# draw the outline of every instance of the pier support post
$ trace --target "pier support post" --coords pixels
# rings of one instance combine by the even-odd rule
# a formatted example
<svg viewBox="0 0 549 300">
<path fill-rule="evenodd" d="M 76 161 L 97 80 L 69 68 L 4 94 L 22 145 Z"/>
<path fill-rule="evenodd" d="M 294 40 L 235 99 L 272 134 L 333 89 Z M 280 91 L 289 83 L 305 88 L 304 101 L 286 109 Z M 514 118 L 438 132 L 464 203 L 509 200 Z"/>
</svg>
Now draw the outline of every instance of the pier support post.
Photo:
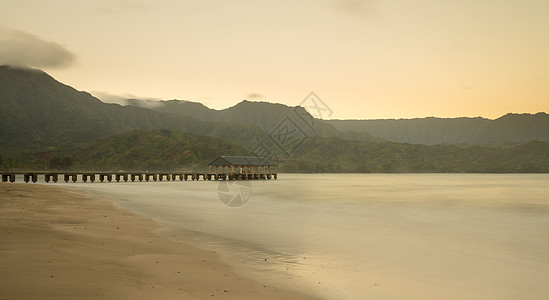
<svg viewBox="0 0 549 300">
<path fill-rule="evenodd" d="M 15 174 L 2 174 L 2 182 L 8 182 L 8 181 L 13 183 L 14 181 L 15 183 Z"/>
<path fill-rule="evenodd" d="M 136 178 L 141 182 L 143 181 L 143 174 L 139 173 L 135 173 L 137 174 L 131 174 L 131 181 L 134 182 Z"/>
<path fill-rule="evenodd" d="M 104 181 L 106 178 L 108 182 L 111 182 L 112 180 L 112 174 L 99 174 L 99 178 L 101 182 L 105 182 Z"/>
<path fill-rule="evenodd" d="M 63 177 L 64 182 L 67 182 L 71 179 L 74 184 L 77 180 L 77 174 L 64 174 Z"/>
<path fill-rule="evenodd" d="M 50 181 L 51 180 L 56 183 L 58 180 L 58 175 L 56 174 L 45 174 L 45 180 L 48 184 Z"/>
</svg>

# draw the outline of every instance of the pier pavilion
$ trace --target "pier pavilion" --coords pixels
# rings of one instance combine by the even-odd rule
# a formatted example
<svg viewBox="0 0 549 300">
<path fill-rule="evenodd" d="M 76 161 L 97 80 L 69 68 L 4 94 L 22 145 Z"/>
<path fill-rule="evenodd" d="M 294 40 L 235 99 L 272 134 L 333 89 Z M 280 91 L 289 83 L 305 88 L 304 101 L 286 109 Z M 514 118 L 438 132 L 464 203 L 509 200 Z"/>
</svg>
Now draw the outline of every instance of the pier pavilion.
<svg viewBox="0 0 549 300">
<path fill-rule="evenodd" d="M 209 164 L 209 174 L 215 174 L 216 179 L 227 179 L 231 180 L 236 179 L 266 179 L 277 178 L 277 164 L 269 159 L 263 157 L 247 156 L 220 156 Z"/>
</svg>

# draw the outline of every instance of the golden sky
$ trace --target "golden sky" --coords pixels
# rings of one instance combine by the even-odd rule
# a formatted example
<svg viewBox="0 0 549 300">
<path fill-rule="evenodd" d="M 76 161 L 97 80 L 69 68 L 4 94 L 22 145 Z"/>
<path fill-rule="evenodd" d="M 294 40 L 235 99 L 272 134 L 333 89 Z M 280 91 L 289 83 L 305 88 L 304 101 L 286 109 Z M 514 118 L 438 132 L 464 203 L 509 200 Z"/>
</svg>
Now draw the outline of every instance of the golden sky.
<svg viewBox="0 0 549 300">
<path fill-rule="evenodd" d="M 127 97 L 200 101 L 210 107 L 218 109 L 229 107 L 245 99 L 297 105 L 313 90 L 334 113 L 329 118 L 392 118 L 477 116 L 496 118 L 509 112 L 549 112 L 549 1 L 545 0 L 312 0 L 244 1 L 196 0 L 86 1 L 64 0 L 0 0 L 0 64 L 27 65 L 45 70 L 59 81 L 102 98 Z"/>
</svg>

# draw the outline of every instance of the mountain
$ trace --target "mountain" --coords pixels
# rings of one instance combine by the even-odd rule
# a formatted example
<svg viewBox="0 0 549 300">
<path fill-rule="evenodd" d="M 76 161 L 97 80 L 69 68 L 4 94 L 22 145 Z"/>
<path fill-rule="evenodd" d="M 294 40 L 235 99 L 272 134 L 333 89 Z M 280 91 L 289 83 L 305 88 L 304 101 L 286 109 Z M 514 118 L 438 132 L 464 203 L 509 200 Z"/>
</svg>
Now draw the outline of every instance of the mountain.
<svg viewBox="0 0 549 300">
<path fill-rule="evenodd" d="M 7 156 L 53 148 L 77 146 L 104 137 L 134 130 L 150 130 L 163 128 L 222 138 L 250 148 L 257 144 L 257 140 L 265 139 L 266 135 L 259 127 L 217 122 L 207 122 L 194 118 L 167 113 L 162 113 L 139 107 L 105 103 L 85 92 L 78 91 L 57 81 L 43 71 L 0 66 L 0 150 Z"/>
<path fill-rule="evenodd" d="M 535 140 L 544 141 L 549 141 L 549 116 L 545 112 L 536 114 L 508 114 L 495 120 L 480 118 L 434 118 L 363 120 L 314 120 L 314 132 L 309 136 L 337 137 L 347 140 L 378 142 L 389 141 L 403 143 L 431 145 L 440 144 L 516 144 Z M 291 107 L 276 103 L 243 101 L 230 108 L 219 110 L 209 108 L 200 103 L 180 100 L 154 101 L 131 99 L 127 101 L 128 106 L 146 107 L 159 112 L 171 113 L 189 117 L 194 117 L 203 121 L 222 122 L 256 126 L 269 133 L 285 118 L 293 115 L 296 111 L 301 114 L 309 116 L 303 107 Z"/>
<path fill-rule="evenodd" d="M 549 141 L 549 115 L 541 112 L 536 114 L 508 114 L 497 119 L 493 120 L 482 118 L 437 118 L 431 117 L 427 118 L 407 119 L 367 120 L 329 120 L 325 121 L 341 131 L 368 132 L 374 136 L 394 142 L 432 145 L 437 144 L 475 144 L 498 143 L 522 143 L 536 140 L 541 141 Z"/>
<path fill-rule="evenodd" d="M 256 126 L 260 128 L 267 133 L 271 133 L 287 118 L 295 121 L 301 129 L 309 136 L 339 137 L 346 140 L 354 140 L 376 142 L 382 141 L 382 139 L 375 138 L 367 132 L 348 132 L 344 130 L 338 130 L 331 124 L 315 119 L 302 107 L 292 107 L 277 103 L 261 102 L 254 102 L 245 100 L 229 108 L 221 110 L 215 110 L 207 107 L 200 103 L 181 100 L 153 101 L 147 100 L 129 99 L 126 103 L 130 106 L 145 107 L 158 112 L 171 113 L 188 117 L 194 117 L 203 121 L 218 122 Z M 304 124 L 300 124 L 302 120 L 310 121 L 310 125 Z"/>
<path fill-rule="evenodd" d="M 281 171 L 294 172 L 549 172 L 549 143 L 545 142 L 547 129 L 547 114 L 525 115 L 507 115 L 496 120 L 476 118 L 446 119 L 386 120 L 371 127 L 387 133 L 388 137 L 405 139 L 411 143 L 386 142 L 365 132 L 339 131 L 337 125 L 343 130 L 362 130 L 367 121 L 324 121 L 315 119 L 302 108 L 270 103 L 244 101 L 228 109 L 216 111 L 197 103 L 175 100 L 156 103 L 147 102 L 149 108 L 104 103 L 89 94 L 60 83 L 42 71 L 0 66 L 0 170 L 29 169 L 65 169 L 70 168 L 108 170 L 126 169 L 153 170 L 189 169 L 197 170 L 204 169 L 208 161 L 220 155 L 247 155 L 252 148 L 259 146 L 279 159 Z M 422 145 L 413 141 L 426 143 L 443 142 L 448 144 Z M 462 145 L 449 145 L 452 141 Z M 141 107 L 143 102 L 135 100 Z"/>
<path fill-rule="evenodd" d="M 409 142 L 384 142 L 369 135 L 365 142 L 361 138 L 348 138 L 354 131 L 361 131 L 361 121 L 331 121 L 315 120 L 315 126 L 321 134 L 307 136 L 295 150 L 291 158 L 283 161 L 280 169 L 285 172 L 475 172 L 549 172 L 549 143 L 536 141 L 543 140 L 543 133 L 549 126 L 538 128 L 545 118 L 545 114 L 529 115 L 514 115 L 510 114 L 495 121 L 479 118 L 442 119 L 435 118 L 415 119 L 412 125 L 401 120 L 380 120 L 388 122 L 376 124 L 381 130 L 389 123 L 388 132 L 395 121 L 399 125 L 396 136 L 381 136 L 385 138 L 400 138 Z M 213 110 L 199 103 L 176 100 L 153 102 L 144 102 L 140 100 L 134 100 L 130 105 L 147 106 L 157 111 L 169 111 L 183 115 L 195 115 L 204 120 L 257 125 L 266 131 L 275 126 L 279 120 L 292 115 L 295 108 L 273 103 L 244 101 L 224 110 Z M 509 118 L 505 123 L 499 120 Z M 490 141 L 492 145 L 484 145 Z"/>
<path fill-rule="evenodd" d="M 159 112 L 172 113 L 184 116 L 191 116 L 205 121 L 224 122 L 236 124 L 244 124 L 257 126 L 267 132 L 269 132 L 285 117 L 293 113 L 294 109 L 302 110 L 302 108 L 291 107 L 281 104 L 276 103 L 243 101 L 230 108 L 219 110 L 211 109 L 200 103 L 179 100 L 157 101 L 154 105 L 149 101 L 132 99 L 127 102 L 133 106 L 146 107 Z"/>
</svg>

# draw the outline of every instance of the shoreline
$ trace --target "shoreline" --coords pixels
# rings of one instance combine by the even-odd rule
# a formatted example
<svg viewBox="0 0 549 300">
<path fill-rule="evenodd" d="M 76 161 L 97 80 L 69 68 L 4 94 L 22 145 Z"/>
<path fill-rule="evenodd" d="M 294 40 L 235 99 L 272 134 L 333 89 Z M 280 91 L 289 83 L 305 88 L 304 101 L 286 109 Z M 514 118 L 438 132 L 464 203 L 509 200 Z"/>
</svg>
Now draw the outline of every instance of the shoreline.
<svg viewBox="0 0 549 300">
<path fill-rule="evenodd" d="M 218 254 L 165 238 L 155 233 L 168 226 L 145 217 L 121 209 L 107 201 L 86 196 L 66 187 L 21 183 L 0 183 L 0 269 L 0 299 L 74 299 L 164 299 L 168 298 L 197 299 L 283 299 L 318 299 L 312 296 L 268 285 L 258 280 L 251 280 L 236 274 L 230 266 L 222 262 Z"/>
</svg>

